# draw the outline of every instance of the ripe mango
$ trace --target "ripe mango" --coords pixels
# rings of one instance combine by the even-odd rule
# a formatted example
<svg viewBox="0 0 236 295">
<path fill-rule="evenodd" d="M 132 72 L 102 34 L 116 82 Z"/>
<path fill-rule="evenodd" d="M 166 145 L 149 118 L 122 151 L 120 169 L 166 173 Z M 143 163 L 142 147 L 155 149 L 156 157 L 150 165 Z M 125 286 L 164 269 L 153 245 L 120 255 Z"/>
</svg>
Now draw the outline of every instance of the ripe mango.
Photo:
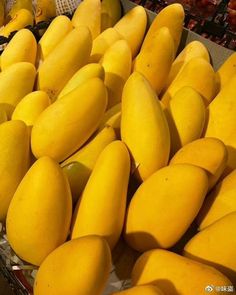
<svg viewBox="0 0 236 295">
<path fill-rule="evenodd" d="M 32 91 L 34 84 L 36 73 L 35 67 L 30 63 L 24 62 L 14 64 L 9 67 L 4 71 L 0 73 L 0 105 L 1 103 L 5 104 L 8 116 L 10 116 L 16 106 L 23 97 Z M 10 84 L 13 87 L 9 87 Z"/>
<path fill-rule="evenodd" d="M 74 202 L 78 200 L 86 184 L 98 158 L 100 154 L 107 145 L 116 139 L 115 133 L 112 127 L 106 126 L 103 130 L 98 133 L 94 138 L 81 149 L 66 160 L 61 164 L 62 167 L 68 178 L 70 184 L 73 200 Z"/>
<path fill-rule="evenodd" d="M 206 265 L 181 256 L 180 255 L 164 250 L 158 249 L 156 250 L 152 250 L 145 253 L 137 260 L 132 272 L 132 282 L 134 285 L 155 284 L 166 294 L 177 295 L 206 295 L 206 286 L 232 286 L 232 283 L 224 275 L 214 268 Z M 218 294 L 218 292 L 212 288 L 211 294 Z M 231 293 L 235 295 L 235 292 Z"/>
<path fill-rule="evenodd" d="M 236 200 L 235 196 L 236 192 L 236 169 L 228 175 L 220 182 L 218 184 L 207 197 L 200 211 L 197 219 L 199 226 L 200 230 L 204 229 L 216 221 L 230 213 L 236 211 Z"/>
<path fill-rule="evenodd" d="M 71 239 L 93 234 L 103 236 L 109 244 L 112 250 L 119 239 L 123 226 L 126 207 L 127 191 L 130 172 L 130 159 L 128 151 L 124 143 L 120 141 L 115 141 L 111 143 L 101 152 L 86 186 L 74 212 Z"/>
<path fill-rule="evenodd" d="M 131 49 L 133 59 L 136 55 L 137 55 L 142 44 L 143 39 L 146 31 L 147 21 L 147 17 L 145 9 L 141 6 L 137 6 L 124 15 L 115 25 L 114 27 L 117 31 L 128 43 Z"/>
<path fill-rule="evenodd" d="M 170 143 L 170 137 L 168 125 L 164 113 L 155 93 L 144 76 L 137 72 L 134 72 L 129 78 L 125 84 L 122 96 L 121 136 L 122 140 L 125 142 L 130 152 L 135 163 L 136 171 L 136 176 L 142 180 L 144 180 L 157 170 L 166 165 L 169 159 Z M 148 153 L 146 150 L 148 147 Z"/>
<path fill-rule="evenodd" d="M 106 29 L 114 26 L 118 21 L 120 19 L 122 14 L 122 10 L 120 0 L 102 0 L 101 5 L 101 31 L 107 30 Z"/>
<path fill-rule="evenodd" d="M 191 87 L 184 87 L 177 91 L 176 93 L 170 101 L 167 109 L 165 113 L 168 123 L 170 131 L 171 139 L 171 155 L 174 155 L 180 148 L 193 141 L 201 137 L 203 130 L 205 122 L 206 109 L 202 98 L 200 94 Z"/>
<path fill-rule="evenodd" d="M 205 127 L 205 137 L 215 137 L 223 141 L 227 148 L 228 152 L 228 157 L 227 170 L 231 171 L 236 168 L 236 140 L 235 136 L 236 128 L 235 122 L 236 112 L 236 101 L 234 98 L 236 95 L 236 73 L 227 83 L 211 103 L 208 108 L 208 120 Z"/>
<path fill-rule="evenodd" d="M 104 83 L 98 78 L 94 78 L 89 80 L 51 105 L 45 110 L 41 114 L 33 126 L 31 139 L 32 151 L 36 158 L 47 155 L 60 162 L 67 158 L 81 147 L 88 139 L 98 127 L 103 116 L 107 105 L 107 93 Z"/>
<path fill-rule="evenodd" d="M 108 48 L 103 57 L 101 64 L 105 71 L 105 84 L 107 88 L 108 92 L 108 104 L 107 108 L 110 108 L 121 101 L 122 91 L 125 83 L 129 76 L 131 72 L 132 58 L 130 49 L 128 43 L 124 40 L 118 40 L 112 45 Z"/>
<path fill-rule="evenodd" d="M 205 105 L 209 104 L 215 96 L 216 92 L 216 80 L 215 73 L 212 67 L 209 62 L 202 58 L 196 57 L 198 58 L 193 58 L 188 61 L 183 67 L 183 68 L 176 77 L 165 92 L 162 97 L 162 102 L 167 105 L 172 98 L 176 93 L 179 90 L 185 86 L 191 87 L 195 90 L 201 95 L 204 100 Z"/>
<path fill-rule="evenodd" d="M 182 5 L 177 3 L 175 3 L 166 7 L 159 12 L 153 21 L 149 29 L 143 42 L 142 49 L 146 46 L 146 45 L 151 43 L 153 38 L 158 30 L 163 27 L 167 27 L 169 30 L 171 34 L 174 41 L 174 56 L 176 53 L 180 42 L 183 29 L 184 18 L 185 16 L 184 10 Z"/>
<path fill-rule="evenodd" d="M 59 99 L 73 90 L 85 82 L 92 78 L 96 78 L 95 77 L 102 79 L 100 80 L 104 80 L 105 74 L 104 69 L 100 64 L 92 63 L 91 63 L 86 65 L 77 71 L 68 82 L 59 94 L 57 98 L 58 99 Z"/>
<path fill-rule="evenodd" d="M 109 126 L 113 128 L 118 139 L 120 138 L 120 134 L 121 116 L 121 103 L 118 103 L 111 108 L 107 110 L 102 119 L 98 130 L 101 131 L 104 127 Z"/>
<path fill-rule="evenodd" d="M 49 106 L 51 102 L 46 92 L 42 91 L 34 91 L 25 96 L 19 103 L 16 107 L 12 115 L 12 120 L 20 120 L 24 122 L 27 126 L 33 126 L 35 122 L 41 113 Z"/>
<path fill-rule="evenodd" d="M 19 121 L 9 121 L 4 123 L 0 124 L 0 134 L 1 138 L 0 145 L 0 188 L 1 186 L 0 195 L 0 221 L 4 221 L 6 217 L 9 205 L 14 194 L 20 182 L 29 168 L 30 157 L 29 144 L 30 142 L 29 137 L 29 133 L 27 127 L 23 122 Z"/>
<path fill-rule="evenodd" d="M 164 295 L 164 294 L 158 287 L 149 285 L 144 285 L 146 286 L 137 286 L 123 291 L 112 293 L 111 295 L 144 295 Z"/>
<path fill-rule="evenodd" d="M 0 124 L 6 121 L 7 121 L 7 116 L 6 112 L 4 108 L 1 108 L 1 104 L 0 107 Z"/>
<path fill-rule="evenodd" d="M 7 216 L 6 227 L 8 240 L 11 246 L 19 257 L 28 262 L 35 265 L 40 265 L 47 255 L 63 243 L 64 243 L 68 235 L 72 212 L 72 200 L 68 181 L 59 165 L 55 161 L 48 157 L 42 157 L 33 164 L 24 177 L 17 189 L 10 204 Z"/>
<path fill-rule="evenodd" d="M 160 93 L 168 76 L 172 63 L 174 59 L 174 42 L 171 33 L 167 27 L 162 27 L 153 34 L 152 39 L 147 41 L 146 42 L 144 47 L 142 47 L 140 52 L 136 58 L 134 64 L 134 70 L 144 75 L 158 95 Z"/>
<path fill-rule="evenodd" d="M 222 66 L 218 69 L 217 74 L 219 80 L 220 88 L 221 90 L 227 83 L 236 73 L 236 53 L 234 53 L 221 65 Z"/>
<path fill-rule="evenodd" d="M 31 13 L 33 13 L 33 4 L 31 0 L 15 0 L 11 8 L 6 17 L 6 23 L 7 23 L 12 19 L 13 19 L 18 11 L 22 9 L 26 9 L 27 10 Z"/>
<path fill-rule="evenodd" d="M 205 263 L 214 267 L 226 275 L 231 281 L 235 286 L 236 282 L 236 237 L 235 233 L 236 221 L 236 211 L 229 214 L 216 221 L 198 233 L 188 242 L 184 248 L 184 255 L 195 260 Z"/>
<path fill-rule="evenodd" d="M 72 20 L 72 23 L 75 28 L 79 28 L 81 26 L 87 26 L 89 29 L 91 33 L 92 37 L 92 39 L 95 39 L 101 32 L 101 1 L 99 0 L 85 0 L 80 3 L 78 7 L 74 13 Z"/>
<path fill-rule="evenodd" d="M 54 0 L 37 0 L 36 5 L 35 19 L 36 23 L 38 23 L 44 21 L 48 21 L 56 16 L 56 1 Z"/>
<path fill-rule="evenodd" d="M 111 268 L 111 255 L 109 247 L 105 239 L 95 236 L 88 236 L 70 241 L 64 244 L 48 255 L 48 256 L 41 265 L 35 279 L 34 290 L 34 295 L 66 295 L 64 294 L 73 295 L 89 295 L 87 294 L 96 295 L 101 295 L 103 292 L 107 282 Z"/>
<path fill-rule="evenodd" d="M 165 167 L 152 174 L 138 189 L 134 195 L 128 208 L 125 235 L 126 240 L 131 247 L 136 250 L 142 252 L 156 248 L 170 248 L 181 238 L 191 224 L 198 213 L 204 200 L 208 187 L 208 179 L 204 170 L 196 166 L 185 164 L 178 164 Z"/>
<path fill-rule="evenodd" d="M 90 58 L 90 62 L 96 63 L 94 62 L 99 62 L 100 60 L 103 56 L 107 49 L 117 41 L 123 39 L 119 33 L 113 28 L 108 28 L 99 35 L 97 36 L 93 42 L 91 54 Z"/>
<path fill-rule="evenodd" d="M 215 185 L 223 172 L 226 166 L 227 162 L 227 150 L 225 146 L 222 141 L 221 141 L 216 138 L 202 138 L 191 142 L 180 149 L 174 156 L 171 160 L 169 164 L 190 164 L 195 165 L 204 169 L 207 173 L 209 180 L 209 190 Z"/>
<path fill-rule="evenodd" d="M 40 66 L 38 70 L 37 83 L 37 90 L 42 90 L 48 93 L 49 97 L 53 100 L 55 100 L 57 96 L 66 84 L 77 71 L 88 62 L 89 57 L 91 52 L 92 42 L 91 35 L 87 27 L 81 27 L 77 29 L 74 29 L 66 35 L 64 39 L 60 42 L 47 58 Z"/>
</svg>

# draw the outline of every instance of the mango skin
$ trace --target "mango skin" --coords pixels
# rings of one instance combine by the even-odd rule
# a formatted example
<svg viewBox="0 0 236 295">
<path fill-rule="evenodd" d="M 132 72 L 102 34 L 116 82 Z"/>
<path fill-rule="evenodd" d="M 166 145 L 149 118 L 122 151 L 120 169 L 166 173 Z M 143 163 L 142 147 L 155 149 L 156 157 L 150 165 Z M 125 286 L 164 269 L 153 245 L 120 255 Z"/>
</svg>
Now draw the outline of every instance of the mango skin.
<svg viewBox="0 0 236 295">
<path fill-rule="evenodd" d="M 112 27 L 118 22 L 122 15 L 122 10 L 120 0 L 102 0 L 101 5 L 101 31 L 103 31 L 108 28 Z"/>
<path fill-rule="evenodd" d="M 222 66 L 218 69 L 217 74 L 219 80 L 220 88 L 221 90 L 227 83 L 236 73 L 236 53 L 235 52 L 221 65 Z"/>
<path fill-rule="evenodd" d="M 40 265 L 47 255 L 63 243 L 64 243 L 68 235 L 72 212 L 72 199 L 68 181 L 60 167 L 55 161 L 48 157 L 42 157 L 33 164 L 24 177 L 17 189 L 10 204 L 7 216 L 6 224 L 6 228 L 8 240 L 11 246 L 19 257 L 28 262 L 35 265 Z"/>
<path fill-rule="evenodd" d="M 0 185 L 1 189 L 0 194 L 0 221 L 4 221 L 6 217 L 9 205 L 14 194 L 20 182 L 29 168 L 30 160 L 30 151 L 29 142 L 30 144 L 29 133 L 27 127 L 22 121 L 10 121 L 0 124 L 0 134 L 1 138 L 0 145 Z"/>
<path fill-rule="evenodd" d="M 7 116 L 6 112 L 4 108 L 1 108 L 1 104 L 0 107 L 0 124 L 6 121 L 7 121 Z"/>
<path fill-rule="evenodd" d="M 60 162 L 66 159 L 82 146 L 89 138 L 98 127 L 107 106 L 107 93 L 103 82 L 98 78 L 93 78 L 88 81 L 51 105 L 41 113 L 34 125 L 32 131 L 31 144 L 33 153 L 36 158 L 47 155 Z"/>
<path fill-rule="evenodd" d="M 79 237 L 93 234 L 103 236 L 107 241 L 111 249 L 113 249 L 119 238 L 123 227 L 126 207 L 127 193 L 130 171 L 130 157 L 125 144 L 120 141 L 114 141 L 105 148 L 100 155 L 96 163 L 92 173 L 74 212 L 71 235 L 72 239 Z M 109 182 L 105 181 L 109 176 Z M 113 221 L 108 223 L 107 220 Z"/>
<path fill-rule="evenodd" d="M 1 69 L 4 70 L 13 64 L 20 62 L 28 62 L 33 64 L 34 66 L 35 62 L 37 49 L 37 43 L 35 38 L 31 31 L 27 29 L 22 29 L 17 32 L 11 40 L 3 52 L 1 56 Z"/>
<path fill-rule="evenodd" d="M 102 119 L 99 127 L 99 131 L 100 131 L 106 126 L 111 126 L 115 131 L 118 138 L 120 138 L 120 132 L 121 114 L 121 103 L 118 103 L 111 108 L 106 111 Z"/>
<path fill-rule="evenodd" d="M 56 4 L 54 0 L 37 0 L 36 10 L 35 15 L 35 19 L 36 23 L 38 23 L 42 21 L 47 21 L 50 19 L 55 17 L 56 15 Z"/>
<path fill-rule="evenodd" d="M 183 163 L 195 165 L 200 167 L 207 171 L 209 179 L 209 190 L 216 184 L 223 172 L 226 166 L 228 157 L 227 150 L 223 142 L 216 138 L 202 138 L 191 142 L 183 147 L 174 155 L 169 164 L 185 164 Z"/>
<path fill-rule="evenodd" d="M 39 66 L 36 86 L 37 90 L 42 90 L 46 92 L 52 100 L 55 100 L 59 93 L 74 74 L 83 66 L 87 63 L 91 52 L 92 42 L 91 35 L 87 27 L 81 27 L 77 29 L 74 29 L 66 35 L 62 42 L 60 42 L 43 63 Z"/>
<path fill-rule="evenodd" d="M 84 147 L 67 159 L 61 164 L 65 173 L 67 176 L 69 181 L 74 202 L 76 202 L 80 196 L 91 174 L 97 160 L 100 154 L 107 145 L 116 139 L 115 133 L 112 127 L 107 126 L 102 130 L 88 143 Z"/>
<path fill-rule="evenodd" d="M 160 289 L 155 286 L 147 285 L 143 286 L 139 286 L 133 287 L 129 289 L 119 292 L 112 293 L 111 295 L 144 295 L 164 295 L 164 294 Z"/>
<path fill-rule="evenodd" d="M 170 143 L 170 137 L 168 125 L 163 111 L 155 93 L 146 79 L 139 72 L 133 72 L 125 84 L 122 96 L 121 136 L 122 140 L 125 142 L 132 156 L 136 168 L 135 172 L 137 177 L 141 180 L 144 180 L 157 170 L 166 165 L 169 159 Z M 149 151 L 148 153 L 146 152 L 147 146 Z"/>
<path fill-rule="evenodd" d="M 6 15 L 6 19 L 5 23 L 8 23 L 9 21 L 9 20 L 13 19 L 17 12 L 21 9 L 25 9 L 32 13 L 33 13 L 33 8 L 32 1 L 28 0 L 21 0 L 19 1 L 14 1 L 14 2 L 7 16 Z"/>
<path fill-rule="evenodd" d="M 96 295 L 101 295 L 106 285 L 111 268 L 111 255 L 109 247 L 105 239 L 97 236 L 88 236 L 73 240 L 72 240 L 64 244 L 51 253 L 44 261 L 41 265 L 37 274 L 34 285 L 34 295 L 63 295 L 67 294 L 74 295 L 78 294 L 83 295 L 91 294 Z M 63 262 L 63 268 L 61 266 Z"/>
<path fill-rule="evenodd" d="M 236 240 L 235 234 L 236 220 L 236 212 L 232 212 L 216 221 L 201 231 L 197 234 L 185 245 L 184 250 L 184 255 L 197 261 L 213 266 L 227 276 L 231 280 L 234 285 L 236 284 Z"/>
<path fill-rule="evenodd" d="M 200 230 L 202 230 L 209 226 L 221 218 L 227 215 L 232 212 L 236 211 L 236 198 L 235 200 L 236 188 L 235 184 L 236 178 L 236 170 L 234 170 L 228 175 L 220 182 L 217 185 L 211 192 L 206 199 L 199 213 L 197 220 L 198 225 Z"/>
<path fill-rule="evenodd" d="M 158 249 L 156 250 L 152 250 L 145 253 L 139 257 L 133 269 L 131 277 L 133 285 L 156 284 L 165 294 L 172 295 L 205 295 L 206 293 L 205 288 L 210 285 L 217 286 L 232 286 L 232 284 L 228 278 L 214 268 L 165 250 Z M 212 294 L 217 294 L 220 292 L 213 290 Z M 231 293 L 235 295 L 235 292 Z"/>
<path fill-rule="evenodd" d="M 141 252 L 156 248 L 170 248 L 181 238 L 191 224 L 198 213 L 204 200 L 208 187 L 208 179 L 206 174 L 203 169 L 192 165 L 184 164 L 179 164 L 162 168 L 149 177 L 138 189 L 131 200 L 127 213 L 127 217 L 125 231 L 125 238 L 128 244 L 134 249 Z M 184 216 L 181 212 L 185 212 Z M 186 187 L 186 182 L 189 185 Z"/>
<path fill-rule="evenodd" d="M 35 122 L 41 113 L 50 105 L 51 101 L 48 96 L 46 92 L 42 91 L 34 91 L 25 96 L 18 104 L 15 109 L 12 115 L 12 120 L 22 120 L 28 126 L 33 126 Z"/>
</svg>

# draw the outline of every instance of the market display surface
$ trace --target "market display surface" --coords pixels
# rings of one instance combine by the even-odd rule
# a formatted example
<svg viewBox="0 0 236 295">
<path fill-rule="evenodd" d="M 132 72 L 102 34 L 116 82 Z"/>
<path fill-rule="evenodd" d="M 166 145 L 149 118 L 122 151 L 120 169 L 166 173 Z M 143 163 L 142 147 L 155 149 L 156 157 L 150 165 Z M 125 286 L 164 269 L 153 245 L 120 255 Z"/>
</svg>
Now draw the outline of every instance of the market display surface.
<svg viewBox="0 0 236 295">
<path fill-rule="evenodd" d="M 0 29 L 0 35 L 7 37 L 13 32 L 17 31 L 6 46 L 0 59 L 0 269 L 8 277 L 16 294 L 53 295 L 189 295 L 218 294 L 236 294 L 236 52 L 227 51 L 228 58 L 217 68 L 211 64 L 211 56 L 203 41 L 193 40 L 180 49 L 185 15 L 182 4 L 171 4 L 160 11 L 149 25 L 149 13 L 141 6 L 132 5 L 122 13 L 126 1 L 110 0 L 83 0 L 71 18 L 64 15 L 57 16 L 52 1 L 39 1 L 42 11 L 34 16 L 30 7 L 12 7 L 11 21 Z M 26 25 L 50 20 L 50 25 L 41 31 L 39 40 Z"/>
</svg>

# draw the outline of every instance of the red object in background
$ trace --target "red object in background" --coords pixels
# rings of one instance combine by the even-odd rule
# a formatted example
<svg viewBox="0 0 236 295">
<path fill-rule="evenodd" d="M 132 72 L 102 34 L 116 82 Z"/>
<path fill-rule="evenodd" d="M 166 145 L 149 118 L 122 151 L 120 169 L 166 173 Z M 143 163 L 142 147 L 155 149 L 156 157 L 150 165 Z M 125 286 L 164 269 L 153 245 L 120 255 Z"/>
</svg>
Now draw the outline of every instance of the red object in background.
<svg viewBox="0 0 236 295">
<path fill-rule="evenodd" d="M 236 31 L 236 0 L 230 0 L 228 6 L 228 15 L 227 20 L 230 26 L 231 30 Z"/>
<path fill-rule="evenodd" d="M 193 6 L 196 10 L 196 14 L 197 14 L 204 17 L 205 18 L 210 17 L 214 15 L 220 2 L 222 2 L 219 0 L 195 0 L 194 6 Z"/>
</svg>

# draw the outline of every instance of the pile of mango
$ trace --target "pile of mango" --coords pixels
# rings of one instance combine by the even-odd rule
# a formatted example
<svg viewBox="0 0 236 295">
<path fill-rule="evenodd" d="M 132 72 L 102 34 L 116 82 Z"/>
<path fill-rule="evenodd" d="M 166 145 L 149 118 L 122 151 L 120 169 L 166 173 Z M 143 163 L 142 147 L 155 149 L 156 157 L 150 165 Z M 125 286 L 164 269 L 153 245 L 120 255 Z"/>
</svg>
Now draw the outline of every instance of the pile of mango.
<svg viewBox="0 0 236 295">
<path fill-rule="evenodd" d="M 56 17 L 38 43 L 28 29 L 19 30 L 5 49 L 1 57 L 0 90 L 0 221 L 6 222 L 7 239 L 15 253 L 26 262 L 39 267 L 34 286 L 34 295 L 101 295 L 105 289 L 111 268 L 114 250 L 122 236 L 138 257 L 131 274 L 132 288 L 115 294 L 166 295 L 200 295 L 211 289 L 211 294 L 234 292 L 233 287 L 236 282 L 236 53 L 232 54 L 216 72 L 211 65 L 208 51 L 200 41 L 193 41 L 177 54 L 183 29 L 184 11 L 180 4 L 169 5 L 157 15 L 149 28 L 147 28 L 147 15 L 144 7 L 136 6 L 121 17 L 121 7 L 118 0 L 84 0 L 78 7 L 71 20 L 65 16 Z M 197 225 L 198 232 L 186 235 L 193 224 Z"/>
</svg>

